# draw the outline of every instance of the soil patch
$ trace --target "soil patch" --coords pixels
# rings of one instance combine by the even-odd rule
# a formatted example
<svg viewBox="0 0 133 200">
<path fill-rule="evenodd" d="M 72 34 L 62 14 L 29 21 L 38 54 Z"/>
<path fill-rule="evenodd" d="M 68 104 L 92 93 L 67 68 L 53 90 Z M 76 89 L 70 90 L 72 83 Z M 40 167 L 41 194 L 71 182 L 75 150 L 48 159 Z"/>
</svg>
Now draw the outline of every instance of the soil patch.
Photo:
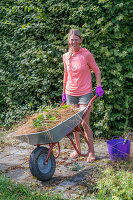
<svg viewBox="0 0 133 200">
<path fill-rule="evenodd" d="M 68 106 L 62 106 L 61 108 L 51 109 L 44 109 L 44 111 L 40 113 L 36 113 L 32 116 L 28 116 L 27 119 L 26 123 L 23 124 L 17 127 L 17 129 L 15 131 L 15 135 L 22 135 L 32 133 L 34 133 L 47 130 L 52 128 L 56 126 L 69 118 L 78 112 L 79 112 L 79 109 L 77 108 L 72 107 Z"/>
</svg>

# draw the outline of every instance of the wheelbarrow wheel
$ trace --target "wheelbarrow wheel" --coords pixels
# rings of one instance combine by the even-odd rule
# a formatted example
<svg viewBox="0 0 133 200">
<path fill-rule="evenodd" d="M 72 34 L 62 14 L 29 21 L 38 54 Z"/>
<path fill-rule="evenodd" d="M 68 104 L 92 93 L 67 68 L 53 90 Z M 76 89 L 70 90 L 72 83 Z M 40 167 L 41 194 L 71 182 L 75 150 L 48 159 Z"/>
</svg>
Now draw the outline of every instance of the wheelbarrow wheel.
<svg viewBox="0 0 133 200">
<path fill-rule="evenodd" d="M 51 153 L 48 161 L 45 165 L 44 163 L 46 159 L 49 149 L 45 147 L 37 147 L 37 148 L 33 150 L 30 156 L 29 165 L 30 170 L 33 176 L 37 178 L 38 180 L 43 181 L 49 180 L 53 175 L 54 174 L 56 165 L 54 156 L 52 152 Z"/>
</svg>

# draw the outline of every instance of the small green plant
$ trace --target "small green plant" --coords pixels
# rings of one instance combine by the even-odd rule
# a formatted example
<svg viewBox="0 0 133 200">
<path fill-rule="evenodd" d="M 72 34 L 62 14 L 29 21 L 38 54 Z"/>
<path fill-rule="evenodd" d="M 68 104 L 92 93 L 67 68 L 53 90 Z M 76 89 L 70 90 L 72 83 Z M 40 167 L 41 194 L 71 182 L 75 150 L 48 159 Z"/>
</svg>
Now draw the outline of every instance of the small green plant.
<svg viewBox="0 0 133 200">
<path fill-rule="evenodd" d="M 84 166 L 86 165 L 80 165 L 76 162 L 74 162 L 72 169 L 72 171 L 78 171 L 86 167 Z"/>
<path fill-rule="evenodd" d="M 5 140 L 2 138 L 0 138 L 0 147 L 3 148 L 5 147 Z"/>
<path fill-rule="evenodd" d="M 42 131 L 44 127 L 51 126 L 53 123 L 54 122 L 58 119 L 56 118 L 60 116 L 60 115 L 58 110 L 60 109 L 64 109 L 70 107 L 69 105 L 64 105 L 59 108 L 54 109 L 53 107 L 47 107 L 42 110 L 46 113 L 41 114 L 34 119 L 32 124 L 34 127 L 38 129 L 42 129 Z"/>
<path fill-rule="evenodd" d="M 59 112 L 56 110 L 52 109 L 48 108 L 50 109 L 44 109 L 45 113 L 48 113 L 46 114 L 41 114 L 35 118 L 32 124 L 35 128 L 39 129 L 43 129 L 44 126 L 51 126 L 52 124 L 52 122 L 56 121 L 57 117 L 55 116 L 59 116 Z"/>
<path fill-rule="evenodd" d="M 100 177 L 97 182 L 97 187 L 99 192 L 97 194 L 98 199 L 105 200 L 105 199 L 109 199 L 116 200 L 116 199 L 123 200 L 129 200 L 133 199 L 133 194 L 132 190 L 133 186 L 133 178 L 131 166 L 131 162 L 124 162 L 126 163 L 121 162 L 118 164 L 117 162 L 115 166 L 108 167 L 102 171 L 101 172 L 102 175 Z M 127 168 L 126 170 L 123 168 Z"/>
</svg>

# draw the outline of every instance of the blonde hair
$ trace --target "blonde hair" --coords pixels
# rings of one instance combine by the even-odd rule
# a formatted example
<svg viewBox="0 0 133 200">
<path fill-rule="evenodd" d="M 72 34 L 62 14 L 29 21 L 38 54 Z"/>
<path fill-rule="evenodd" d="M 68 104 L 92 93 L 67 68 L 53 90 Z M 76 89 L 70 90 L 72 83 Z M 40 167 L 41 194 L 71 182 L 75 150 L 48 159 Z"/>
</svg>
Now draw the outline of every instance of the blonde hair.
<svg viewBox="0 0 133 200">
<path fill-rule="evenodd" d="M 80 31 L 77 29 L 71 29 L 69 32 L 68 37 L 69 39 L 71 35 L 75 35 L 79 37 L 81 39 L 82 38 L 81 35 Z"/>
<path fill-rule="evenodd" d="M 68 36 L 68 40 L 72 34 L 73 35 L 77 36 L 81 39 L 82 38 L 81 35 L 80 31 L 77 29 L 71 29 L 69 32 Z M 70 47 L 69 48 L 69 43 L 68 45 L 68 53 L 69 57 L 68 55 L 69 66 L 70 68 L 70 60 L 72 53 L 72 51 Z"/>
</svg>

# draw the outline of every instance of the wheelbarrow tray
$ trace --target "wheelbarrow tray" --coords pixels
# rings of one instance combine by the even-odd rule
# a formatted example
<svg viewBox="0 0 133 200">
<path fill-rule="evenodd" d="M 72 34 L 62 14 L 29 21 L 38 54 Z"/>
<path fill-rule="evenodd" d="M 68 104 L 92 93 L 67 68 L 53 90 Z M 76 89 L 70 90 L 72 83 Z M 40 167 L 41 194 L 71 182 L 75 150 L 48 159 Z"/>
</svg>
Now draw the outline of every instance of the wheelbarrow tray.
<svg viewBox="0 0 133 200">
<path fill-rule="evenodd" d="M 54 127 L 45 131 L 38 132 L 34 133 L 32 133 L 21 135 L 17 135 L 15 136 L 16 138 L 22 140 L 20 141 L 26 142 L 32 145 L 38 145 L 45 144 L 56 143 L 58 142 L 69 133 L 82 121 L 82 118 L 85 108 L 84 109 L 77 113 L 72 116 L 66 120 Z"/>
</svg>

